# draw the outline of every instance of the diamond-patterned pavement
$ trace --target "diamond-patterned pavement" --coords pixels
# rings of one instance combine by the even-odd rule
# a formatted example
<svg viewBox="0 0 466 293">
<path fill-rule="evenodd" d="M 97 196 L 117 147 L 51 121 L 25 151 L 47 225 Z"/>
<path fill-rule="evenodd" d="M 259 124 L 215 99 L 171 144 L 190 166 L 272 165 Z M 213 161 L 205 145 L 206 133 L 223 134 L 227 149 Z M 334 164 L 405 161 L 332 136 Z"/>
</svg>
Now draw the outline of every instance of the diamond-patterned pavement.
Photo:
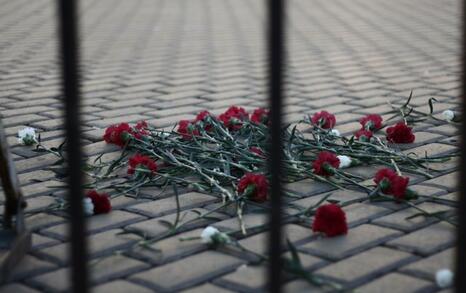
<svg viewBox="0 0 466 293">
<path fill-rule="evenodd" d="M 145 119 L 157 127 L 167 127 L 204 109 L 217 114 L 230 105 L 240 105 L 249 109 L 266 104 L 265 8 L 262 0 L 80 0 L 83 89 L 83 123 L 86 151 L 89 156 L 117 150 L 101 142 L 102 130 L 112 123 Z M 340 131 L 347 134 L 357 129 L 357 119 L 367 113 L 386 114 L 390 109 L 386 102 L 401 103 L 414 90 L 413 104 L 428 112 L 427 98 L 437 98 L 436 113 L 459 106 L 459 80 L 460 0 L 392 0 L 289 0 L 287 22 L 288 57 L 286 114 L 289 121 L 297 121 L 304 115 L 323 109 L 336 114 Z M 33 232 L 33 249 L 16 270 L 9 284 L 0 289 L 4 292 L 66 291 L 69 286 L 66 223 L 65 214 L 58 212 L 39 212 L 63 194 L 53 172 L 47 169 L 55 161 L 52 155 L 40 155 L 17 143 L 15 136 L 19 128 L 30 126 L 39 129 L 45 146 L 57 146 L 63 139 L 62 103 L 58 62 L 54 0 L 0 0 L 0 109 L 24 191 L 29 202 L 27 224 Z M 228 249 L 212 250 L 198 242 L 180 242 L 178 238 L 197 236 L 203 225 L 194 225 L 179 235 L 163 239 L 151 245 L 157 252 L 138 249 L 121 254 L 115 253 L 133 245 L 138 238 L 121 232 L 127 227 L 156 235 L 165 231 L 158 219 L 173 217 L 174 205 L 168 192 L 155 203 L 121 197 L 115 203 L 111 214 L 92 217 L 89 221 L 91 247 L 92 281 L 96 292 L 256 292 L 264 289 L 264 267 L 251 265 L 251 258 Z M 405 205 L 355 204 L 347 207 L 350 230 L 348 236 L 332 239 L 314 238 L 308 224 L 287 225 L 286 231 L 299 250 L 304 265 L 318 274 L 364 292 L 438 292 L 433 278 L 436 270 L 452 266 L 454 251 L 454 227 L 431 219 L 416 218 L 409 222 L 404 219 L 416 212 Z M 433 180 L 416 177 L 414 189 L 423 194 L 440 197 L 438 201 L 418 203 L 430 211 L 451 210 L 449 200 L 456 199 L 456 161 L 436 165 L 442 170 Z M 454 126 L 434 121 L 429 121 L 415 126 L 417 142 L 409 147 L 417 153 L 441 154 L 455 151 L 459 133 Z M 306 207 L 330 190 L 327 186 L 306 180 L 287 186 L 303 197 L 294 203 Z M 266 230 L 260 227 L 265 217 L 251 214 L 245 222 L 257 227 L 240 242 L 254 251 L 262 251 Z M 183 209 L 212 209 L 216 200 L 208 195 L 193 193 L 181 196 Z M 301 280 L 287 279 L 286 292 L 306 292 L 317 289 Z M 237 225 L 227 214 L 219 214 L 219 227 L 227 228 Z M 335 198 L 355 198 L 356 192 L 335 192 Z M 368 178 L 374 173 L 371 169 L 357 173 Z M 152 195 L 156 191 L 148 189 L 140 192 Z"/>
</svg>

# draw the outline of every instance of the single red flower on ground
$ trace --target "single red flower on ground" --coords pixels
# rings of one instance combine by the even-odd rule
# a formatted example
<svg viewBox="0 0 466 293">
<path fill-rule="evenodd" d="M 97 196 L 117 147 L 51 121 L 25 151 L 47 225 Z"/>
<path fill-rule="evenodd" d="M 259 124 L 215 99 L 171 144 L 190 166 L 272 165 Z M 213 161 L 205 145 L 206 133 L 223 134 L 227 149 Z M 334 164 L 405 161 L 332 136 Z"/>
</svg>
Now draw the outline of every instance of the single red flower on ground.
<svg viewBox="0 0 466 293">
<path fill-rule="evenodd" d="M 325 111 L 321 111 L 321 112 L 316 113 L 312 116 L 311 120 L 312 124 L 319 126 L 324 129 L 330 129 L 334 127 L 336 123 L 336 120 L 335 115 L 328 113 L 330 112 Z"/>
<path fill-rule="evenodd" d="M 360 121 L 359 121 L 362 126 L 362 129 L 373 131 L 382 128 L 382 123 L 383 119 L 380 115 L 376 114 L 370 114 L 360 119 Z"/>
<path fill-rule="evenodd" d="M 325 176 L 330 176 L 334 174 L 333 168 L 334 169 L 335 169 L 339 167 L 340 161 L 336 155 L 330 152 L 326 151 L 321 151 L 323 152 L 320 152 L 317 158 L 313 163 L 313 165 L 314 173 L 318 175 Z"/>
<path fill-rule="evenodd" d="M 197 130 L 192 122 L 188 120 L 180 120 L 178 124 L 178 127 L 177 132 L 182 135 L 183 138 L 187 140 L 191 139 L 193 134 L 199 136 L 199 130 Z"/>
<path fill-rule="evenodd" d="M 348 230 L 345 212 L 341 208 L 341 207 L 335 204 L 327 204 L 321 206 L 317 209 L 315 217 L 313 222 L 312 227 L 313 232 L 320 232 L 324 234 L 328 237 L 338 236 L 340 235 L 347 234 Z"/>
<path fill-rule="evenodd" d="M 103 137 L 103 138 L 107 143 L 112 144 L 119 145 L 117 146 L 123 147 L 126 143 L 128 139 L 132 132 L 131 128 L 128 123 L 122 123 L 118 124 L 112 125 L 107 128 Z"/>
<path fill-rule="evenodd" d="M 356 139 L 360 140 L 364 142 L 366 142 L 370 140 L 371 137 L 372 139 L 373 133 L 371 131 L 363 129 L 360 129 L 354 134 L 356 138 Z"/>
<path fill-rule="evenodd" d="M 252 146 L 254 147 L 250 147 L 250 151 L 255 154 L 259 156 L 264 157 L 264 153 L 263 152 L 260 148 L 256 147 Z"/>
<path fill-rule="evenodd" d="M 226 110 L 223 114 L 219 115 L 218 119 L 223 122 L 224 126 L 228 128 L 230 130 L 236 130 L 240 129 L 242 126 L 241 120 L 242 122 L 248 118 L 248 113 L 243 109 L 245 108 L 235 106 L 231 106 L 230 108 Z"/>
<path fill-rule="evenodd" d="M 409 182 L 409 177 L 400 176 L 393 170 L 389 168 L 380 169 L 375 175 L 374 182 L 380 187 L 382 192 L 386 194 L 392 195 L 396 198 L 400 199 L 405 198 L 406 193 Z"/>
<path fill-rule="evenodd" d="M 146 169 L 150 171 L 152 175 L 153 174 L 157 171 L 157 165 L 155 161 L 151 158 L 148 156 L 143 155 L 139 154 L 136 154 L 130 158 L 129 161 L 129 165 L 127 173 L 131 175 L 135 173 L 136 169 Z"/>
<path fill-rule="evenodd" d="M 414 142 L 415 138 L 415 136 L 412 132 L 412 128 L 407 126 L 405 123 L 401 122 L 393 126 L 388 128 L 386 131 L 387 134 L 386 137 L 389 142 L 396 143 L 410 143 Z"/>
<path fill-rule="evenodd" d="M 263 202 L 267 200 L 268 188 L 268 181 L 265 175 L 260 174 L 246 173 L 240 180 L 238 184 L 237 189 L 238 193 L 241 194 L 246 193 L 246 196 L 253 201 L 258 202 Z"/>
<path fill-rule="evenodd" d="M 259 109 L 255 109 L 251 115 L 250 120 L 252 122 L 258 124 L 263 124 L 267 125 L 269 121 L 269 110 L 262 108 L 257 108 Z"/>
<path fill-rule="evenodd" d="M 90 190 L 92 191 L 87 192 L 86 196 L 91 199 L 92 202 L 94 206 L 94 214 L 99 214 L 108 213 L 110 212 L 112 208 L 109 195 L 105 193 L 100 193 L 100 195 L 97 191 L 93 190 Z"/>
</svg>

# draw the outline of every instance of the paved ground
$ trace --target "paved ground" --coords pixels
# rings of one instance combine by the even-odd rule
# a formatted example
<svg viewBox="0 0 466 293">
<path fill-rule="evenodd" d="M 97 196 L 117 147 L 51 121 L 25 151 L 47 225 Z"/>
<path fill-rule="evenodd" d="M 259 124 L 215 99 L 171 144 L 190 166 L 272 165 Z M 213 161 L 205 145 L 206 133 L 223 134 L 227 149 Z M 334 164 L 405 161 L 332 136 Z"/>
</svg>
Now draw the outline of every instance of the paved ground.
<svg viewBox="0 0 466 293">
<path fill-rule="evenodd" d="M 252 108 L 264 103 L 265 95 L 264 14 L 263 1 L 253 0 L 81 0 L 83 40 L 84 110 L 86 149 L 89 155 L 113 150 L 101 142 L 102 129 L 114 122 L 145 120 L 163 128 L 204 108 L 217 113 L 234 104 Z M 300 119 L 304 114 L 324 109 L 337 114 L 338 129 L 349 133 L 357 128 L 357 118 L 366 113 L 386 113 L 389 109 L 385 101 L 401 101 L 413 89 L 416 97 L 413 102 L 426 110 L 426 100 L 433 95 L 439 100 L 438 110 L 458 107 L 460 1 L 408 0 L 290 0 L 288 20 L 289 68 L 288 75 L 287 110 L 290 121 Z M 402 205 L 354 204 L 347 209 L 351 229 L 348 236 L 336 239 L 314 238 L 307 225 L 288 225 L 288 234 L 298 247 L 306 266 L 321 275 L 333 278 L 361 292 L 436 292 L 432 274 L 438 269 L 451 266 L 454 243 L 453 227 L 421 218 L 411 223 L 404 219 L 415 212 Z M 54 0 L 0 0 L 0 112 L 6 125 L 24 192 L 29 200 L 29 211 L 38 210 L 54 202 L 54 196 L 62 196 L 62 190 L 48 188 L 58 184 L 53 173 L 45 168 L 55 161 L 48 155 L 37 156 L 27 147 L 18 146 L 14 136 L 19 128 L 29 125 L 40 129 L 45 145 L 55 146 L 62 141 L 61 101 L 57 65 Z M 214 251 L 196 242 L 178 242 L 178 236 L 157 242 L 154 246 L 160 253 L 139 251 L 121 255 L 114 252 L 134 244 L 135 238 L 115 235 L 127 226 L 138 227 L 150 234 L 160 231 L 157 218 L 174 213 L 173 204 L 163 199 L 150 205 L 126 198 L 114 202 L 115 210 L 110 215 L 92 217 L 89 221 L 92 246 L 93 276 L 97 292 L 160 292 L 182 290 L 186 292 L 251 292 L 263 287 L 262 267 L 246 266 L 249 258 L 229 250 Z M 27 223 L 34 232 L 33 250 L 14 273 L 12 283 L 0 289 L 6 292 L 62 291 L 67 289 L 66 220 L 61 213 L 38 213 L 28 218 Z M 452 151 L 458 135 L 454 127 L 437 123 L 418 124 L 416 151 L 435 154 Z M 455 162 L 441 166 L 446 170 L 434 179 L 414 178 L 414 188 L 423 194 L 455 199 Z M 288 187 L 304 196 L 295 203 L 306 206 L 327 192 L 318 184 L 299 182 Z M 185 195 L 186 208 L 210 208 L 213 198 L 196 194 Z M 241 243 L 260 252 L 264 231 L 254 230 Z M 310 291 L 308 285 L 298 280 L 288 280 L 287 292 Z M 419 203 L 425 208 L 434 211 L 453 208 L 443 201 Z M 263 222 L 264 216 L 251 216 L 247 223 L 252 226 Z M 196 226 L 181 236 L 197 235 L 202 226 Z M 215 225 L 227 228 L 237 223 L 226 220 Z M 337 196 L 355 196 L 357 192 L 348 192 Z"/>
</svg>

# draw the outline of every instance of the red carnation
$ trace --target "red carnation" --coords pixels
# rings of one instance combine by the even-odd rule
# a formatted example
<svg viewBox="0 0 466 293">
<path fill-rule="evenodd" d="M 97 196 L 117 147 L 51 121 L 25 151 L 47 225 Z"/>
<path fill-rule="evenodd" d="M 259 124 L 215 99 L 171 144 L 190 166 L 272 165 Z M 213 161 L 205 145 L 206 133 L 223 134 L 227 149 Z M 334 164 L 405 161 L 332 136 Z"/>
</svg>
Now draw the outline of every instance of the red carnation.
<svg viewBox="0 0 466 293">
<path fill-rule="evenodd" d="M 205 118 L 206 118 L 213 115 L 212 114 L 206 110 L 199 112 L 196 117 L 194 121 L 195 122 L 203 122 L 205 123 Z M 212 125 L 209 124 L 204 124 L 204 128 L 206 131 L 210 131 L 212 129 Z"/>
<path fill-rule="evenodd" d="M 394 170 L 387 168 L 380 169 L 375 175 L 374 182 L 380 187 L 382 192 L 386 194 L 392 195 L 396 198 L 400 199 L 405 198 L 409 181 L 408 177 L 399 176 Z"/>
<path fill-rule="evenodd" d="M 206 117 L 211 116 L 210 112 L 209 112 L 206 110 L 199 112 L 196 117 L 195 121 L 197 122 L 198 121 L 203 121 Z"/>
<path fill-rule="evenodd" d="M 103 137 L 104 140 L 108 143 L 110 143 L 123 147 L 127 141 L 131 132 L 131 128 L 128 123 L 119 123 L 121 124 L 112 125 L 107 128 Z"/>
<path fill-rule="evenodd" d="M 370 114 L 360 119 L 360 121 L 359 121 L 362 126 L 362 129 L 373 131 L 382 128 L 382 123 L 383 119 L 380 115 L 376 114 Z"/>
<path fill-rule="evenodd" d="M 355 133 L 356 140 L 357 139 L 365 142 L 370 140 L 371 137 L 372 139 L 373 133 L 371 131 L 363 129 L 361 129 Z"/>
<path fill-rule="evenodd" d="M 316 211 L 316 213 L 312 227 L 313 232 L 320 232 L 324 234 L 328 237 L 338 236 L 340 235 L 347 234 L 348 230 L 345 212 L 338 205 L 334 204 L 327 204 L 319 207 Z"/>
<path fill-rule="evenodd" d="M 186 120 L 180 120 L 178 124 L 178 127 L 177 132 L 182 135 L 184 139 L 188 140 L 192 138 L 192 135 L 196 135 L 199 136 L 199 130 L 195 129 L 195 127 L 192 121 Z"/>
<path fill-rule="evenodd" d="M 240 129 L 242 125 L 241 121 L 245 121 L 248 117 L 248 113 L 243 109 L 245 108 L 235 106 L 231 106 L 230 108 L 218 117 L 219 120 L 223 122 L 224 126 L 228 128 L 230 130 L 236 130 Z"/>
<path fill-rule="evenodd" d="M 312 124 L 319 126 L 324 129 L 330 129 L 334 127 L 336 123 L 336 120 L 335 115 L 331 114 L 326 111 L 323 111 L 316 113 L 312 116 L 311 120 Z"/>
<path fill-rule="evenodd" d="M 323 152 L 320 152 L 317 158 L 313 163 L 314 174 L 325 176 L 330 176 L 334 174 L 333 168 L 334 169 L 335 169 L 339 167 L 340 161 L 336 155 L 330 152 L 326 151 L 321 151 Z"/>
<path fill-rule="evenodd" d="M 386 131 L 387 135 L 386 136 L 388 141 L 394 143 L 410 143 L 414 142 L 415 138 L 415 136 L 412 132 L 412 128 L 407 126 L 405 123 L 401 122 L 393 126 L 388 128 Z"/>
<path fill-rule="evenodd" d="M 264 157 L 264 153 L 263 152 L 260 148 L 256 147 L 252 146 L 254 147 L 250 147 L 250 151 L 255 154 L 261 157 Z"/>
<path fill-rule="evenodd" d="M 263 202 L 267 200 L 268 186 L 268 181 L 265 175 L 260 174 L 246 173 L 240 180 L 237 187 L 237 190 L 239 194 L 247 193 L 247 197 L 253 201 L 258 202 Z"/>
<path fill-rule="evenodd" d="M 257 108 L 259 109 L 255 109 L 251 115 L 250 120 L 252 122 L 258 124 L 268 124 L 269 117 L 268 119 L 269 112 L 267 109 L 261 108 Z"/>
<path fill-rule="evenodd" d="M 144 130 L 148 128 L 148 125 L 146 121 L 143 120 L 138 122 L 137 123 L 135 127 L 136 129 L 140 130 Z"/>
<path fill-rule="evenodd" d="M 91 199 L 92 202 L 94 206 L 94 214 L 101 214 L 108 213 L 110 212 L 112 208 L 109 195 L 105 193 L 100 193 L 100 195 L 97 191 L 93 190 L 90 190 L 92 191 L 87 192 L 86 196 Z"/>
<path fill-rule="evenodd" d="M 136 169 L 141 169 L 141 168 L 149 170 L 153 175 L 157 170 L 157 166 L 154 160 L 148 156 L 143 155 L 139 154 L 136 154 L 130 158 L 129 161 L 129 165 L 127 173 L 131 175 L 135 173 Z"/>
<path fill-rule="evenodd" d="M 123 147 L 131 136 L 140 139 L 145 135 L 149 134 L 146 129 L 148 124 L 144 121 L 139 121 L 135 127 L 131 127 L 128 123 L 123 123 L 112 125 L 107 128 L 103 137 L 104 140 L 108 143 L 114 144 Z"/>
</svg>

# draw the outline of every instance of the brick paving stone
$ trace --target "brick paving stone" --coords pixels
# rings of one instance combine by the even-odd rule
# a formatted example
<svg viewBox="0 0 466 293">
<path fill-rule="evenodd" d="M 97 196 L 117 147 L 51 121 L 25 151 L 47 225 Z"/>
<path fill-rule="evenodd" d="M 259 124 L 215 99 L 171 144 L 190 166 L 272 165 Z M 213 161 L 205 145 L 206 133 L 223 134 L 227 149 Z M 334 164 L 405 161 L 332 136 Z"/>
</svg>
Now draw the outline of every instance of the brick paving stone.
<svg viewBox="0 0 466 293">
<path fill-rule="evenodd" d="M 94 234 L 88 237 L 89 241 L 89 256 L 92 258 L 110 254 L 120 249 L 129 247 L 137 242 L 140 238 L 133 234 L 126 234 L 118 235 L 123 231 L 118 229 L 110 230 L 100 233 Z M 69 263 L 69 257 L 68 253 L 70 249 L 69 243 L 63 243 L 58 245 L 53 246 L 42 249 L 37 252 L 39 254 L 53 260 L 58 263 L 65 264 Z"/>
<path fill-rule="evenodd" d="M 35 257 L 30 255 L 26 255 L 14 269 L 11 273 L 10 278 L 12 280 L 19 280 L 36 275 L 42 274 L 52 270 L 56 268 L 56 265 L 46 261 L 41 260 Z"/>
<path fill-rule="evenodd" d="M 93 233 L 102 231 L 106 229 L 111 229 L 119 227 L 123 227 L 139 221 L 144 220 L 144 217 L 136 214 L 118 210 L 115 210 L 110 213 L 106 214 L 96 215 L 88 219 L 88 226 L 87 228 L 89 233 Z M 42 233 L 63 239 L 67 238 L 68 227 L 67 223 L 58 225 L 42 230 Z"/>
<path fill-rule="evenodd" d="M 137 272 L 142 270 L 147 269 L 148 265 L 136 260 L 122 256 L 111 256 L 98 261 L 93 265 L 91 267 L 90 276 L 92 282 L 104 282 Z M 70 286 L 68 275 L 69 275 L 69 268 L 61 268 L 61 269 L 35 277 L 28 281 L 35 286 L 42 288 L 48 291 L 62 291 L 69 290 Z"/>
<path fill-rule="evenodd" d="M 315 286 L 304 280 L 300 279 L 286 283 L 283 287 L 283 291 L 287 293 L 298 293 L 315 292 L 319 293 L 324 292 L 331 292 L 330 290 L 326 290 L 320 287 Z"/>
<path fill-rule="evenodd" d="M 355 285 L 374 278 L 390 270 L 401 266 L 406 263 L 415 259 L 415 257 L 408 253 L 382 247 L 376 247 L 361 253 L 324 267 L 316 271 L 317 274 L 348 284 Z"/>
<path fill-rule="evenodd" d="M 412 263 L 407 265 L 399 270 L 403 273 L 408 273 L 417 276 L 430 279 L 430 280 L 434 281 L 435 275 L 436 272 L 441 269 L 447 268 L 453 271 L 454 269 L 454 262 L 455 252 L 453 248 L 451 248 L 432 255 L 428 257 Z"/>
<path fill-rule="evenodd" d="M 390 273 L 366 285 L 356 288 L 357 292 L 365 293 L 374 293 L 391 292 L 395 293 L 414 292 L 424 292 L 430 289 L 431 290 L 435 288 L 435 285 L 424 280 L 411 277 L 397 273 Z"/>
<path fill-rule="evenodd" d="M 319 238 L 309 243 L 299 246 L 299 249 L 327 259 L 338 260 L 378 245 L 396 237 L 403 234 L 395 230 L 383 228 L 368 224 L 364 224 L 351 229 L 349 234 L 343 236 L 327 238 L 325 237 Z"/>
<path fill-rule="evenodd" d="M 169 228 L 164 222 L 174 223 L 176 218 L 176 213 L 168 215 L 157 218 L 154 218 L 146 221 L 142 221 L 128 226 L 127 229 L 133 231 L 146 234 L 148 236 L 155 236 L 160 235 L 169 231 Z M 205 213 L 209 211 L 199 208 L 194 209 L 182 211 L 183 218 L 180 220 L 179 225 L 182 225 L 187 222 L 191 221 L 190 224 L 185 225 L 186 228 L 199 227 L 206 226 L 214 221 L 212 218 L 222 219 L 226 217 L 222 214 L 216 213 L 211 213 L 209 219 L 201 219 L 193 221 L 193 220 L 198 218 L 199 213 Z"/>
<path fill-rule="evenodd" d="M 19 283 L 10 283 L 6 285 L 5 285 L 0 288 L 2 292 L 8 293 L 6 292 L 28 293 L 36 293 L 41 292 L 36 290 Z"/>
<path fill-rule="evenodd" d="M 242 264 L 243 261 L 233 257 L 213 251 L 207 251 L 180 260 L 169 264 L 165 265 L 131 276 L 130 280 L 139 281 L 151 286 L 157 290 L 163 290 L 167 291 L 183 289 L 189 286 L 199 284 L 214 277 L 230 271 Z"/>
<path fill-rule="evenodd" d="M 440 222 L 416 231 L 388 242 L 388 245 L 405 250 L 410 251 L 424 255 L 428 255 L 454 245 L 455 238 L 454 227 L 450 224 L 444 222 Z"/>
<path fill-rule="evenodd" d="M 105 293 L 109 292 L 116 293 L 129 293 L 127 292 L 136 293 L 148 293 L 153 292 L 153 291 L 147 288 L 137 285 L 133 283 L 121 280 L 111 282 L 107 283 L 97 286 L 93 288 L 93 292 L 100 293 Z"/>
<path fill-rule="evenodd" d="M 44 236 L 36 233 L 33 233 L 32 236 L 32 246 L 34 250 L 53 245 L 60 243 L 56 240 L 49 237 Z"/>
<path fill-rule="evenodd" d="M 415 230 L 428 225 L 439 220 L 432 217 L 427 217 L 421 216 L 409 219 L 406 219 L 411 216 L 418 215 L 419 211 L 413 208 L 408 208 L 374 220 L 373 223 L 378 224 L 395 229 L 403 231 L 408 232 Z M 423 203 L 417 206 L 430 213 L 445 211 L 451 211 L 451 207 L 443 205 L 431 203 Z"/>
<path fill-rule="evenodd" d="M 247 249 L 256 253 L 265 254 L 267 249 L 267 244 L 266 240 L 268 236 L 268 233 L 260 233 L 255 235 L 247 237 L 239 241 L 241 245 L 247 248 Z M 312 236 L 309 232 L 310 228 L 308 229 L 298 225 L 293 224 L 289 224 L 282 227 L 283 231 L 285 237 L 295 244 L 299 244 L 300 242 L 308 240 Z"/>
<path fill-rule="evenodd" d="M 130 252 L 130 254 L 151 263 L 158 264 L 165 263 L 178 258 L 202 251 L 207 249 L 208 245 L 204 244 L 198 239 L 189 240 L 183 241 L 183 239 L 188 239 L 192 237 L 200 237 L 201 233 L 203 229 L 196 229 L 184 233 L 178 234 L 175 236 L 169 237 L 150 245 L 150 250 L 144 247 L 136 248 Z"/>
<path fill-rule="evenodd" d="M 136 205 L 131 206 L 128 210 L 144 214 L 152 217 L 156 217 L 175 212 L 177 208 L 176 201 L 174 197 L 157 200 L 147 203 L 143 203 Z M 219 199 L 214 196 L 209 195 L 196 192 L 190 192 L 183 194 L 179 195 L 179 201 L 181 209 L 185 209 L 190 208 L 196 206 L 203 206 Z"/>
<path fill-rule="evenodd" d="M 209 283 L 208 283 L 188 289 L 180 291 L 182 293 L 229 293 L 234 292 L 218 286 L 213 285 Z"/>
</svg>

